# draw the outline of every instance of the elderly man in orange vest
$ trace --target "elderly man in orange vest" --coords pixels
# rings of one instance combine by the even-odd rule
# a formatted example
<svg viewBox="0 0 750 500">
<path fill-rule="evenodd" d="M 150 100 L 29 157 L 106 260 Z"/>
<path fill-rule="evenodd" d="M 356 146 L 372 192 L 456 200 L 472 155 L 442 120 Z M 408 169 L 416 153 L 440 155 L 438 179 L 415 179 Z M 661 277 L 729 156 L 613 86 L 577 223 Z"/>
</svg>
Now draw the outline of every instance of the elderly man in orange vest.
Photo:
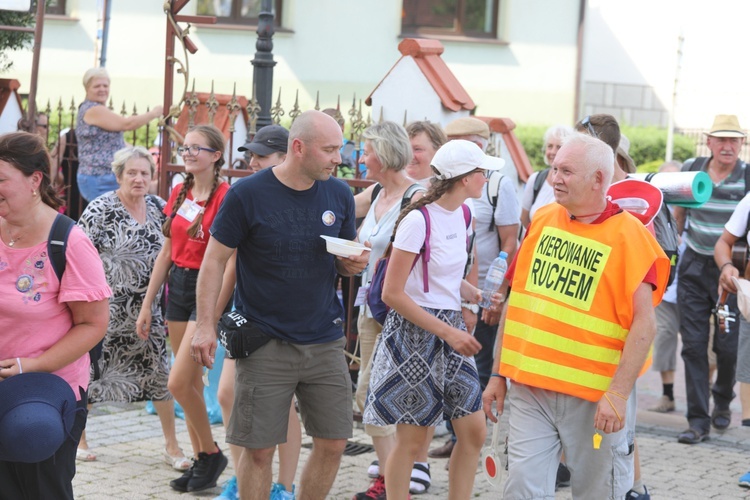
<svg viewBox="0 0 750 500">
<path fill-rule="evenodd" d="M 614 156 L 611 148 L 598 139 L 578 133 L 567 139 L 555 158 L 551 173 L 556 203 L 539 209 L 507 274 L 512 289 L 498 329 L 498 349 L 490 381 L 483 395 L 484 410 L 492 422 L 498 421 L 490 406 L 497 402 L 497 416 L 503 413 L 506 391 L 510 408 L 508 475 L 503 499 L 554 498 L 555 481 L 560 455 L 564 451 L 572 477 L 572 497 L 596 500 L 624 498 L 633 483 L 633 444 L 636 403 L 634 381 L 645 367 L 656 330 L 654 308 L 660 301 L 669 276 L 669 260 L 644 225 L 605 196 L 613 174 Z"/>
</svg>

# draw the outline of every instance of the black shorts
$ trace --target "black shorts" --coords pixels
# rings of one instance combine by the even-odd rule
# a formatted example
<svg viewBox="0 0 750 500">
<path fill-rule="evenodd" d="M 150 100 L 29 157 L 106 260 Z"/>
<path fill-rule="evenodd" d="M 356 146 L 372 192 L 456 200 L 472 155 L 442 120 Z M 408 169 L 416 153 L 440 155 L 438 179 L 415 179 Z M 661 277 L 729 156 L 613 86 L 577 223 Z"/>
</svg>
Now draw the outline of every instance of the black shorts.
<svg viewBox="0 0 750 500">
<path fill-rule="evenodd" d="M 168 282 L 166 317 L 167 321 L 184 322 L 196 320 L 196 287 L 198 275 L 198 270 L 183 268 L 173 265 L 170 271 Z"/>
</svg>

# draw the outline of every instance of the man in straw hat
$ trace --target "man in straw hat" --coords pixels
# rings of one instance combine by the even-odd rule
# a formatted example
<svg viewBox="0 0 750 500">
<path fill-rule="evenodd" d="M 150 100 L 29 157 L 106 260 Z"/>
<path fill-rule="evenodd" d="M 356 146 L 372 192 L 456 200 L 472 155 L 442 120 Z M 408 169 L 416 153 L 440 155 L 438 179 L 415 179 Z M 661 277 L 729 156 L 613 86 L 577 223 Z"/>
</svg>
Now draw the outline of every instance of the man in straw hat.
<svg viewBox="0 0 750 500">
<path fill-rule="evenodd" d="M 738 157 L 746 136 L 735 115 L 717 115 L 707 136 L 707 146 L 712 155 L 688 160 L 682 167 L 683 171 L 704 171 L 712 178 L 713 188 L 711 198 L 700 208 L 675 207 L 674 213 L 679 231 L 683 232 L 687 246 L 679 262 L 678 302 L 681 314 L 680 329 L 683 344 L 682 355 L 685 367 L 688 429 L 679 435 L 678 442 L 686 444 L 696 444 L 708 438 L 711 426 L 718 430 L 727 429 L 731 422 L 730 403 L 734 396 L 733 390 L 738 342 L 738 322 L 729 322 L 729 332 L 716 326 L 713 349 L 716 354 L 717 376 L 711 390 L 714 401 L 713 411 L 709 414 L 709 366 L 708 361 L 709 325 L 713 318 L 712 311 L 718 299 L 718 282 L 722 271 L 728 271 L 718 267 L 713 257 L 714 248 L 725 224 L 749 188 L 746 175 L 747 167 Z M 736 296 L 730 296 L 727 302 L 731 310 L 736 311 Z"/>
</svg>

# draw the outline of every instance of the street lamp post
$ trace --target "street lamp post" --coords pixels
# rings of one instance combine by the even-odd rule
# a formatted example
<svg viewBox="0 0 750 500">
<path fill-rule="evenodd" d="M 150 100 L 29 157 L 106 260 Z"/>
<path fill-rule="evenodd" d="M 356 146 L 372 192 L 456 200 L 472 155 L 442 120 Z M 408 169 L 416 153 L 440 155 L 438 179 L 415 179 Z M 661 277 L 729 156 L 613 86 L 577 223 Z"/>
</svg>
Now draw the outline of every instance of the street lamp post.
<svg viewBox="0 0 750 500">
<path fill-rule="evenodd" d="M 272 123 L 271 110 L 273 79 L 273 68 L 276 63 L 273 58 L 273 35 L 275 31 L 274 23 L 273 0 L 262 0 L 258 24 L 255 58 L 251 61 L 254 68 L 253 77 L 254 93 L 260 107 L 260 111 L 256 124 L 257 130 Z M 248 131 L 248 140 L 251 139 L 253 131 Z"/>
</svg>

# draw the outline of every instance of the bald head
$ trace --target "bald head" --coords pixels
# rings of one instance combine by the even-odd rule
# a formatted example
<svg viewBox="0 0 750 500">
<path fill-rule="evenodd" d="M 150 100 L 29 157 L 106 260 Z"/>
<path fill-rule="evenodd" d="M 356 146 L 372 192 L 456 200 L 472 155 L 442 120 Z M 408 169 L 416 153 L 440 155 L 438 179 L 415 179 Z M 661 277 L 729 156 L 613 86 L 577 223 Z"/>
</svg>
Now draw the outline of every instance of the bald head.
<svg viewBox="0 0 750 500">
<path fill-rule="evenodd" d="M 334 134 L 340 141 L 342 137 L 341 129 L 336 121 L 329 115 L 317 110 L 310 110 L 302 113 L 295 119 L 289 131 L 289 141 L 290 145 L 296 138 L 306 143 L 315 141 L 323 136 L 327 137 Z"/>
</svg>

